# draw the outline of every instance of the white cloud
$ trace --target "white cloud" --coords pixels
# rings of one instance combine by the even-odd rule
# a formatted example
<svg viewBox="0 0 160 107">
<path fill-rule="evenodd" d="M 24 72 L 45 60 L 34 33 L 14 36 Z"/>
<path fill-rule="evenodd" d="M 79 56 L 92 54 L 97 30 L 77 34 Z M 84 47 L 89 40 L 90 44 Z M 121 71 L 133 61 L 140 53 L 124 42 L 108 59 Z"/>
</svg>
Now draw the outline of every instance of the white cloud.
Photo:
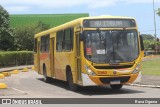
<svg viewBox="0 0 160 107">
<path fill-rule="evenodd" d="M 24 6 L 9 6 L 5 8 L 6 10 L 12 13 L 13 12 L 20 12 L 29 11 L 30 9 L 30 7 Z"/>
</svg>

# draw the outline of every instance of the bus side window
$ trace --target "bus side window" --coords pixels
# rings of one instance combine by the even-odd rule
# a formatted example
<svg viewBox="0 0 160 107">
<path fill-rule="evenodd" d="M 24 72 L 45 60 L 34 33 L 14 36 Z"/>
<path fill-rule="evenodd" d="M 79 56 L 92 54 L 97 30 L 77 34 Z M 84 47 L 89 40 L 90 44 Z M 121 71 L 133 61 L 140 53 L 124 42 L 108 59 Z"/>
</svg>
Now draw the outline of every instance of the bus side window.
<svg viewBox="0 0 160 107">
<path fill-rule="evenodd" d="M 50 36 L 48 35 L 46 36 L 46 40 L 45 51 L 48 52 L 49 52 L 50 40 Z"/>
<path fill-rule="evenodd" d="M 50 39 L 49 35 L 45 35 L 47 36 L 42 36 L 41 39 L 41 52 L 49 52 L 49 43 L 50 45 L 49 40 Z"/>
<path fill-rule="evenodd" d="M 58 31 L 56 35 L 56 50 L 59 52 L 63 51 L 63 47 L 64 35 L 64 31 L 62 30 L 63 31 Z"/>
<path fill-rule="evenodd" d="M 63 46 L 64 45 L 63 47 L 65 48 L 62 50 L 67 51 L 71 51 L 73 47 L 73 42 L 72 44 L 73 40 L 73 29 L 71 28 L 67 29 L 66 29 L 64 34 L 65 34 Z"/>
</svg>

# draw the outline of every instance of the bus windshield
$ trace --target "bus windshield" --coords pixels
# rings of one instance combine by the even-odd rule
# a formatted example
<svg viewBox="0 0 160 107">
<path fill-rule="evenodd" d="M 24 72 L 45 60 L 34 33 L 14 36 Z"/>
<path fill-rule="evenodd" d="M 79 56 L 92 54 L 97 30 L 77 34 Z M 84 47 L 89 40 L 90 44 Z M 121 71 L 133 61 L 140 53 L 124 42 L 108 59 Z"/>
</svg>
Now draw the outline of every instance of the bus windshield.
<svg viewBox="0 0 160 107">
<path fill-rule="evenodd" d="M 99 30 L 95 31 L 95 30 L 93 31 L 84 31 L 84 36 L 85 38 L 84 43 L 85 57 L 89 60 L 95 63 L 117 63 L 126 62 L 130 62 L 134 60 L 138 57 L 139 52 L 138 43 L 138 34 L 136 30 L 104 30 L 106 31 Z"/>
</svg>

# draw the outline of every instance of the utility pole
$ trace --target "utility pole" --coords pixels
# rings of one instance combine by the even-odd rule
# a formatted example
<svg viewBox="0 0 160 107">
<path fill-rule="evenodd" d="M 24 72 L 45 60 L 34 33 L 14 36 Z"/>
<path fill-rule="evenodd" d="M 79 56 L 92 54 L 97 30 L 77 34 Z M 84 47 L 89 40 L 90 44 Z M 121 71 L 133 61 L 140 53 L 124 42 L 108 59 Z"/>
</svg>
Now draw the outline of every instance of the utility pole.
<svg viewBox="0 0 160 107">
<path fill-rule="evenodd" d="M 155 8 L 155 4 L 154 0 L 153 1 L 153 7 L 154 19 L 154 23 L 155 35 L 155 42 L 157 42 L 157 34 L 156 25 L 156 21 L 155 10 L 156 12 Z M 157 55 L 157 45 L 155 43 L 155 47 L 156 53 Z"/>
</svg>

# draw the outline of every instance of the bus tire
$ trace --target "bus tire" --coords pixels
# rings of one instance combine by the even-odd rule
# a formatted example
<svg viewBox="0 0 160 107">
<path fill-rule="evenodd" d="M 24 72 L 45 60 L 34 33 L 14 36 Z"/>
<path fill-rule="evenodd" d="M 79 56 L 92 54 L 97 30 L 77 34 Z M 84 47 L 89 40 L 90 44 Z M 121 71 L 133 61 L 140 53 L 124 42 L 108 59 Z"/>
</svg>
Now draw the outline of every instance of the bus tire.
<svg viewBox="0 0 160 107">
<path fill-rule="evenodd" d="M 68 89 L 72 91 L 76 91 L 78 87 L 77 85 L 73 83 L 73 77 L 71 71 L 67 71 L 66 74 L 67 81 Z"/>
<path fill-rule="evenodd" d="M 47 76 L 46 67 L 44 64 L 43 69 L 43 74 L 44 80 L 46 83 L 50 83 L 52 80 L 52 78 Z"/>
<path fill-rule="evenodd" d="M 111 88 L 115 90 L 118 90 L 122 88 L 123 84 L 117 84 L 115 85 L 110 85 Z"/>
</svg>

